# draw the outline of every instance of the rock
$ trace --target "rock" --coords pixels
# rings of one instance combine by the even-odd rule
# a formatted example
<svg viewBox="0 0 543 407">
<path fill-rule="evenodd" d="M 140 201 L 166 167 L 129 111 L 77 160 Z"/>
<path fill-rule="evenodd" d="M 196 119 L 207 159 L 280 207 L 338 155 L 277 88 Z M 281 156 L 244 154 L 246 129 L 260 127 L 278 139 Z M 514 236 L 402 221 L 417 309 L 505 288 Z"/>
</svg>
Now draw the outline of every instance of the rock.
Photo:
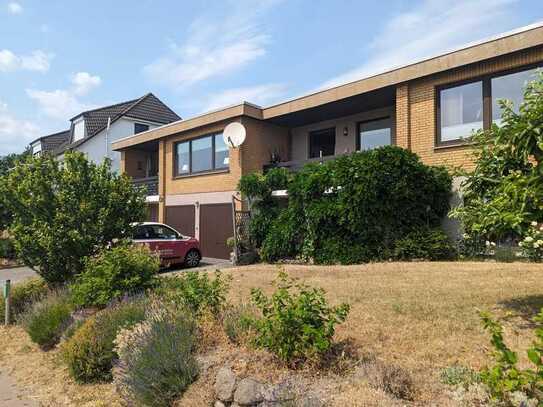
<svg viewBox="0 0 543 407">
<path fill-rule="evenodd" d="M 273 403 L 278 402 L 293 400 L 296 398 L 295 394 L 291 387 L 288 383 L 283 383 L 276 385 L 262 386 L 262 396 L 265 401 Z"/>
<path fill-rule="evenodd" d="M 247 378 L 240 381 L 235 391 L 234 396 L 234 401 L 241 405 L 249 405 L 256 404 L 260 402 L 264 401 L 263 396 L 264 386 L 260 383 L 250 378 Z"/>
<path fill-rule="evenodd" d="M 217 400 L 214 404 L 214 407 L 226 407 L 224 403 L 218 400 L 218 402 Z"/>
<path fill-rule="evenodd" d="M 232 370 L 227 367 L 222 367 L 217 374 L 214 388 L 216 396 L 220 401 L 231 401 L 233 396 L 236 385 L 236 377 Z"/>
<path fill-rule="evenodd" d="M 319 399 L 315 397 L 307 396 L 300 400 L 299 405 L 301 407 L 320 407 L 324 406 L 324 403 Z"/>
</svg>

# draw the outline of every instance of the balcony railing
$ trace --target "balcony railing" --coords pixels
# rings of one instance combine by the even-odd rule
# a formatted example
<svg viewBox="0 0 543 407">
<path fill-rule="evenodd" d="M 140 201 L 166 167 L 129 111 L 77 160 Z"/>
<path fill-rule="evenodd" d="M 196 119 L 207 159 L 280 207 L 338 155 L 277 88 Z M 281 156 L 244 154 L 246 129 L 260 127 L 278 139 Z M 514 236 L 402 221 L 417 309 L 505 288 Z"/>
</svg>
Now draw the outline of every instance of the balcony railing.
<svg viewBox="0 0 543 407">
<path fill-rule="evenodd" d="M 133 185 L 136 187 L 141 188 L 145 188 L 146 190 L 147 196 L 159 195 L 158 194 L 158 176 L 154 176 L 156 177 L 139 178 L 133 179 Z"/>
<path fill-rule="evenodd" d="M 265 172 L 273 168 L 286 168 L 292 171 L 297 171 L 301 169 L 305 165 L 309 163 L 321 163 L 326 161 L 333 160 L 341 156 L 349 153 L 339 154 L 328 156 L 313 158 L 305 160 L 297 160 L 282 162 L 271 163 L 264 166 L 263 170 Z"/>
</svg>

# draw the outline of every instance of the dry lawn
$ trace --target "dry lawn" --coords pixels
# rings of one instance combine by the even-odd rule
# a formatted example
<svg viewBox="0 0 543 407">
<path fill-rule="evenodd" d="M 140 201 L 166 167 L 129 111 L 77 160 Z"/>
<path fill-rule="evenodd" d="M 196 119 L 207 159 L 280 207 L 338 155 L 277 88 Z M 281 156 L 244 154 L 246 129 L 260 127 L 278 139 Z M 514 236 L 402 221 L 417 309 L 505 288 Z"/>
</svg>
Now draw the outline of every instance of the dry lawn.
<svg viewBox="0 0 543 407">
<path fill-rule="evenodd" d="M 439 382 L 441 368 L 457 364 L 478 369 L 488 363 L 488 337 L 482 330 L 477 310 L 492 310 L 505 324 L 508 343 L 515 349 L 525 349 L 531 340 L 530 320 L 543 305 L 543 265 L 515 263 L 509 264 L 460 262 L 456 263 L 396 263 L 353 266 L 302 266 L 290 265 L 283 267 L 290 275 L 312 285 L 324 288 L 331 303 L 348 302 L 352 308 L 347 321 L 337 329 L 337 340 L 349 343 L 361 357 L 374 357 L 386 364 L 398 366 L 410 372 L 414 382 L 415 393 L 413 402 L 395 399 L 383 391 L 372 388 L 364 377 L 351 373 L 340 375 L 331 372 L 318 375 L 309 368 L 299 374 L 306 380 L 310 380 L 327 395 L 332 406 L 428 405 L 441 406 L 459 405 L 452 398 L 450 389 Z M 72 382 L 53 351 L 48 353 L 38 351 L 19 328 L 0 328 L 0 369 L 8 368 L 16 380 L 45 405 L 114 406 L 119 404 L 110 385 L 80 386 Z M 214 367 L 229 361 L 237 371 L 277 381 L 291 373 L 273 361 L 269 354 L 231 345 L 219 337 L 216 343 L 210 345 L 211 370 L 191 387 L 184 398 L 176 405 L 185 406 L 210 405 Z M 268 264 L 227 269 L 223 273 L 232 275 L 231 302 L 248 302 L 251 287 L 260 287 L 270 294 L 273 288 L 271 284 L 279 268 Z"/>
</svg>

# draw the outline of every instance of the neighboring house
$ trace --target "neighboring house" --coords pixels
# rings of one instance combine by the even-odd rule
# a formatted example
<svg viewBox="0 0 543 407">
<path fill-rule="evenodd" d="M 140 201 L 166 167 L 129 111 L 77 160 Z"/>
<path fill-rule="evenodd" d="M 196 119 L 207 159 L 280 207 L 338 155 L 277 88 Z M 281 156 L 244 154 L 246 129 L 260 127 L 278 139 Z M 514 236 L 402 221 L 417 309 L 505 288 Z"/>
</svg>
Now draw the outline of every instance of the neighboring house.
<svg viewBox="0 0 543 407">
<path fill-rule="evenodd" d="M 514 31 L 415 63 L 268 107 L 262 108 L 245 102 L 186 120 L 178 121 L 113 143 L 114 150 L 122 152 L 121 169 L 136 180 L 146 175 L 136 164 L 152 154 L 158 162 L 158 193 L 151 199 L 157 202 L 152 212 L 154 217 L 200 239 L 204 256 L 228 258 L 226 239 L 233 234 L 231 203 L 241 176 L 256 171 L 262 171 L 271 164 L 295 169 L 310 161 L 333 158 L 339 155 L 390 144 L 397 145 L 415 152 L 427 164 L 471 167 L 470 145 L 463 140 L 475 129 L 487 128 L 501 117 L 497 99 L 512 99 L 517 107 L 522 98 L 524 83 L 534 77 L 536 68 L 543 65 L 543 23 Z M 234 121 L 243 123 L 247 132 L 246 142 L 238 149 L 229 148 L 222 142 L 222 131 L 227 124 Z"/>
<path fill-rule="evenodd" d="M 46 153 L 52 153 L 60 147 L 68 142 L 70 137 L 70 130 L 66 130 L 60 132 L 41 137 L 35 140 L 30 143 L 30 148 L 33 155 L 40 155 Z"/>
<path fill-rule="evenodd" d="M 39 154 L 47 152 L 62 159 L 65 151 L 79 151 L 85 153 L 89 159 L 100 164 L 106 157 L 111 160 L 112 170 L 118 172 L 120 168 L 120 153 L 113 151 L 111 145 L 114 141 L 179 120 L 179 116 L 150 92 L 140 98 L 83 112 L 72 118 L 70 129 L 62 132 L 43 137 L 31 143 L 31 147 L 34 154 Z M 156 177 L 158 162 L 151 160 L 135 163 L 145 174 L 149 178 Z"/>
</svg>

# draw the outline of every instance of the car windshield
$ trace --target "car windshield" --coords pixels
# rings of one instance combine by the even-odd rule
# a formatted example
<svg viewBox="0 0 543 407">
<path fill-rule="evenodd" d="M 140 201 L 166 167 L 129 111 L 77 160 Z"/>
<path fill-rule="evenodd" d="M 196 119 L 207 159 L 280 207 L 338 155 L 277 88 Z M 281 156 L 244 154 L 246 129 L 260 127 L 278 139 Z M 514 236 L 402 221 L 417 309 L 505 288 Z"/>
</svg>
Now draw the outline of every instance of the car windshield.
<svg viewBox="0 0 543 407">
<path fill-rule="evenodd" d="M 134 238 L 139 240 L 146 239 L 175 239 L 179 236 L 175 231 L 165 226 L 161 225 L 141 225 L 136 228 Z"/>
</svg>

